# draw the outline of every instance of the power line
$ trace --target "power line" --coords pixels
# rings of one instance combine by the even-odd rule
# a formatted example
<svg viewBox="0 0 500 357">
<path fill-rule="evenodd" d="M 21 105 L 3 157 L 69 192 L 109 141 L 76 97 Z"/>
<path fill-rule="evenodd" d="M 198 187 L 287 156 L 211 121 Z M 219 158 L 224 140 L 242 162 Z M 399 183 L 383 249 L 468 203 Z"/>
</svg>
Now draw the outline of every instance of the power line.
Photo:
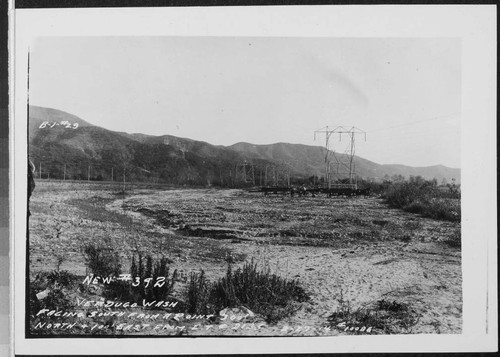
<svg viewBox="0 0 500 357">
<path fill-rule="evenodd" d="M 459 113 L 453 113 L 445 115 L 437 116 L 430 118 L 426 119 L 398 125 L 384 128 L 380 128 L 372 131 L 369 132 L 371 133 L 386 130 L 412 125 L 424 122 L 432 121 L 450 117 L 461 114 Z"/>
<path fill-rule="evenodd" d="M 408 139 L 422 137 L 426 137 L 433 138 L 439 136 L 439 137 L 446 136 L 456 136 L 461 134 L 461 131 L 457 128 L 458 129 L 450 128 L 445 128 L 437 129 L 440 131 L 436 131 L 436 128 L 433 128 L 433 130 L 427 129 L 417 131 L 413 131 L 393 133 L 384 133 L 381 135 L 373 134 L 373 140 L 380 140 L 388 138 L 392 138 L 397 135 L 397 137 Z"/>
</svg>

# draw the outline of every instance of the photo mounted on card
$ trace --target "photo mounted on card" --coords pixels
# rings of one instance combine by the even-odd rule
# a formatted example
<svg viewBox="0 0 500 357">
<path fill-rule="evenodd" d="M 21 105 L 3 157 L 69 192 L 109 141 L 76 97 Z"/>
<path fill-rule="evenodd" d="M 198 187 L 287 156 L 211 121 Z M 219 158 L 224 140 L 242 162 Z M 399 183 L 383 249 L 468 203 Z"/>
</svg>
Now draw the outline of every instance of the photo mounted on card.
<svg viewBox="0 0 500 357">
<path fill-rule="evenodd" d="M 465 274 L 486 273 L 488 267 L 473 267 L 462 249 L 470 235 L 464 225 L 466 207 L 464 141 L 464 65 L 464 33 L 445 37 L 436 26 L 434 35 L 416 33 L 398 22 L 401 32 L 391 32 L 381 26 L 354 31 L 345 22 L 327 25 L 346 15 L 361 25 L 364 17 L 353 9 L 314 6 L 301 13 L 298 8 L 131 9 L 16 11 L 15 103 L 16 191 L 27 205 L 15 204 L 20 226 L 15 226 L 16 332 L 24 352 L 40 345 L 85 346 L 92 337 L 105 347 L 120 339 L 120 352 L 134 352 L 125 346 L 148 346 L 138 352 L 158 353 L 144 340 L 153 338 L 160 346 L 175 346 L 176 351 L 216 351 L 217 341 L 227 341 L 228 352 L 239 344 L 258 351 L 279 341 L 306 352 L 308 343 L 326 351 L 344 350 L 355 344 L 361 350 L 381 350 L 376 338 L 393 340 L 399 350 L 420 345 L 427 337 L 442 350 L 462 339 L 468 327 L 464 315 Z M 483 299 L 491 292 L 484 286 L 475 296 L 483 305 L 477 317 L 488 330 Z M 394 14 L 407 19 L 410 10 L 393 6 Z M 270 17 L 281 13 L 284 23 L 271 25 Z M 306 21 L 296 29 L 292 24 L 301 15 Z M 389 11 L 374 11 L 373 16 L 386 17 Z M 452 22 L 444 33 L 460 27 Z M 185 15 L 192 28 L 178 19 Z M 439 10 L 429 6 L 429 16 Z"/>
</svg>

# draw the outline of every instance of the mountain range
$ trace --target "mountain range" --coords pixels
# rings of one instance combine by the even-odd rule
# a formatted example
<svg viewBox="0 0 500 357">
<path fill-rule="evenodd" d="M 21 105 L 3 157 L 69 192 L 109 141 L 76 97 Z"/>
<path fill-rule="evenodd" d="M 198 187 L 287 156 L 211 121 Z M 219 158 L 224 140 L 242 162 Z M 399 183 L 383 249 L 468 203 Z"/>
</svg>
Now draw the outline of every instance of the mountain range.
<svg viewBox="0 0 500 357">
<path fill-rule="evenodd" d="M 59 178 L 87 180 L 131 180 L 170 183 L 175 184 L 232 186 L 245 185 L 267 185 L 304 182 L 304 181 L 317 182 L 325 175 L 325 149 L 321 147 L 286 143 L 278 143 L 266 145 L 258 145 L 242 142 L 229 146 L 214 145 L 200 141 L 168 135 L 155 136 L 137 133 L 133 134 L 113 131 L 91 124 L 76 116 L 56 109 L 33 106 L 29 106 L 29 155 L 36 168 L 35 176 L 45 178 Z M 378 180 L 399 175 L 406 177 L 419 175 L 425 178 L 460 182 L 460 169 L 442 166 L 414 167 L 403 165 L 382 165 L 356 156 L 354 160 L 356 171 L 359 178 Z M 329 152 L 330 162 L 335 157 L 343 163 L 347 158 L 344 154 Z"/>
</svg>

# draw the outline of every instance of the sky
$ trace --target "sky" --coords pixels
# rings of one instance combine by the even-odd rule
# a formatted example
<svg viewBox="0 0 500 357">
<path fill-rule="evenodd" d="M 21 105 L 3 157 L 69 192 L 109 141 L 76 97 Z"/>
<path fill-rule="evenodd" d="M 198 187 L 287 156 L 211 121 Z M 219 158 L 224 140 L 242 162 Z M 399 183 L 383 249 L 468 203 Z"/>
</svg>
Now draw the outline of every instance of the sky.
<svg viewBox="0 0 500 357">
<path fill-rule="evenodd" d="M 367 135 L 356 135 L 356 155 L 381 164 L 401 164 L 413 166 L 445 165 L 460 168 L 461 70 L 461 42 L 454 38 L 310 38 L 246 37 L 44 37 L 37 39 L 31 49 L 30 104 L 66 111 L 94 124 L 111 130 L 156 135 L 166 134 L 205 141 L 217 145 L 231 145 L 238 142 L 265 144 L 280 142 L 325 145 L 325 134 L 314 137 L 314 132 L 327 126 L 331 129 L 339 126 L 360 128 Z M 332 135 L 329 149 L 344 152 L 349 142 L 347 136 Z"/>
</svg>

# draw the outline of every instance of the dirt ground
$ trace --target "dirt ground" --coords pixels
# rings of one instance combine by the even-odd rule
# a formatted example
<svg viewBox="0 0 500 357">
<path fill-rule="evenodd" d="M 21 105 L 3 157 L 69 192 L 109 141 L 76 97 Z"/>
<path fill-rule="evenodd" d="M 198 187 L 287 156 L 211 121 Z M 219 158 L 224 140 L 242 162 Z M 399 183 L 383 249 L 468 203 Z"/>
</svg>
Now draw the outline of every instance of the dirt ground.
<svg viewBox="0 0 500 357">
<path fill-rule="evenodd" d="M 236 189 L 188 188 L 161 188 L 135 185 L 126 195 L 120 194 L 118 184 L 42 181 L 37 182 L 31 201 L 30 236 L 30 276 L 59 267 L 83 278 L 88 273 L 80 247 L 87 242 L 103 242 L 120 251 L 123 270 L 129 269 L 133 252 L 169 257 L 173 268 L 178 269 L 183 277 L 203 269 L 209 279 L 217 279 L 225 274 L 228 260 L 239 266 L 252 259 L 261 267 L 269 267 L 276 275 L 298 279 L 301 285 L 311 295 L 311 300 L 302 304 L 295 314 L 274 324 L 262 323 L 258 329 L 231 328 L 189 331 L 190 335 L 332 335 L 349 333 L 339 328 L 325 329 L 330 315 L 336 311 L 342 301 L 354 309 L 382 299 L 401 302 L 409 305 L 419 322 L 403 333 L 462 333 L 462 274 L 460 249 L 446 244 L 447 238 L 460 232 L 460 223 L 433 220 L 390 208 L 380 198 L 300 197 L 265 195 Z M 160 335 L 165 331 L 155 330 L 137 333 Z M 181 280 L 176 286 L 177 292 L 184 287 Z"/>
</svg>

